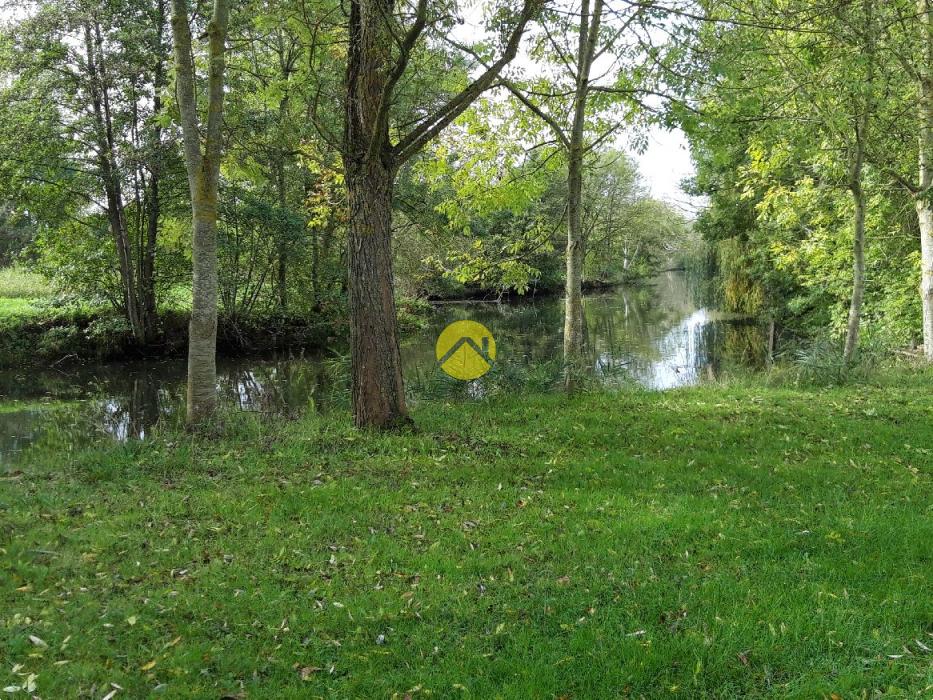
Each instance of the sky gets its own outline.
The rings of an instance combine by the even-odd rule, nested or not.
[[[652,127],[648,133],[648,148],[642,153],[637,153],[630,148],[626,149],[637,162],[642,176],[650,188],[653,197],[667,201],[682,210],[685,215],[692,216],[696,214],[701,205],[701,201],[684,193],[680,186],[681,180],[694,174],[694,169],[686,136],[680,129],[666,130],[659,127]]]

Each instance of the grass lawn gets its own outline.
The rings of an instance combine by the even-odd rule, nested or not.
[[[40,315],[40,310],[35,303],[51,296],[51,291],[47,282],[39,275],[17,268],[0,268],[0,321]]]
[[[0,268],[0,299],[40,299],[52,296],[52,291],[48,282],[40,275],[32,273],[17,267]]]
[[[751,384],[672,391],[498,398],[476,403],[421,403],[415,409],[418,433],[382,436],[359,433],[341,416],[277,424],[232,417],[223,440],[165,435],[151,442],[73,454],[38,454],[0,479],[0,688],[32,686],[41,698],[113,697],[360,698],[923,698],[933,698],[933,373],[917,371],[863,385],[828,389],[787,389]]]

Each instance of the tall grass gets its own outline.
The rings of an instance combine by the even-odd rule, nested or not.
[[[26,271],[18,267],[0,268],[0,298],[17,299],[37,299],[50,297],[52,293],[51,285],[40,275]]]

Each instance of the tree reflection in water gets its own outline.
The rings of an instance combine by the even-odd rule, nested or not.
[[[735,365],[757,367],[764,364],[767,340],[761,325],[717,312],[703,303],[702,286],[680,273],[666,273],[644,287],[622,288],[588,296],[585,302],[587,348],[593,380],[613,387],[632,381],[655,390],[694,384]],[[15,461],[28,446],[38,442],[66,453],[104,435],[117,440],[144,439],[159,425],[183,421],[186,365],[182,360],[81,367],[65,372],[0,372],[0,466]],[[553,386],[560,375],[562,301],[556,297],[513,303],[469,303],[440,305],[425,329],[404,340],[402,351],[407,383],[413,399],[436,395],[479,398],[501,391],[539,391]],[[328,354],[294,358],[242,358],[218,362],[218,387],[222,405],[236,410],[260,412],[289,418],[347,403],[346,364]],[[489,327],[497,340],[497,361],[491,373],[473,382],[457,382],[438,370],[433,347],[439,331],[455,320],[470,318]]]

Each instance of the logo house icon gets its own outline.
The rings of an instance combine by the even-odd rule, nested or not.
[[[493,336],[483,325],[472,321],[458,321],[447,326],[438,338],[435,350],[436,358],[441,369],[454,378],[466,381],[478,378],[488,372],[491,368],[496,356],[496,348]]]

